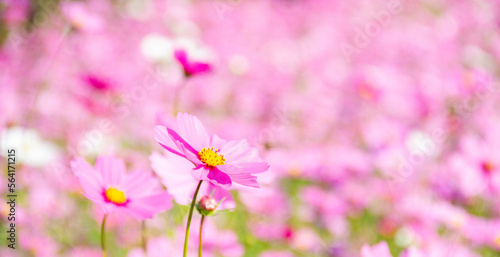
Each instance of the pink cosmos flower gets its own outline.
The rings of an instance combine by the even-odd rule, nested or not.
[[[160,186],[158,182],[152,175],[147,172],[139,170],[130,173],[126,173],[125,164],[123,160],[112,157],[100,156],[93,167],[80,157],[70,162],[74,173],[78,177],[86,197],[103,208],[104,212],[108,214],[116,212],[122,212],[130,215],[140,220],[150,218],[157,213],[170,209],[172,205],[172,196],[165,191],[159,190]]]
[[[180,50],[175,50],[174,55],[176,59],[180,62],[183,68],[185,76],[189,77],[193,75],[205,73],[211,71],[211,66],[207,63],[200,62],[196,61],[193,61],[189,59],[186,51],[182,49],[178,49]]]
[[[174,199],[178,204],[187,205],[191,203],[196,186],[193,182],[193,178],[189,172],[192,168],[192,164],[185,159],[173,154],[169,153],[160,154],[156,152],[153,152],[150,158],[152,170],[159,176],[161,181],[167,188],[169,192],[173,195]],[[200,188],[200,192],[199,196],[204,196],[211,195],[219,204],[216,210],[233,209],[237,206],[236,205],[229,191],[210,183],[203,183]]]
[[[195,166],[191,171],[191,175],[196,179],[209,181],[218,186],[225,188],[229,188],[233,182],[246,186],[253,187],[259,187],[256,176],[252,175],[268,171],[269,165],[260,158],[256,149],[250,146],[245,139],[241,140],[227,141],[220,138],[216,135],[208,136],[203,124],[194,116],[184,113],[179,113],[177,116],[178,133],[173,129],[162,126],[155,126],[155,138],[164,148],[173,153],[185,158],[193,163]]]

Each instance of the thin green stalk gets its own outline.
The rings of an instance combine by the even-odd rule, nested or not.
[[[105,226],[108,215],[106,214],[105,214],[102,222],[101,229],[101,247],[103,255],[103,257],[107,257],[105,243]]]
[[[202,215],[202,217],[200,223],[199,240],[199,246],[198,253],[198,257],[202,257],[202,235],[204,219],[205,219],[205,215]]]
[[[184,244],[184,250],[183,257],[185,257],[187,256],[188,244],[190,228],[191,221],[195,203],[196,203],[197,196],[201,185],[203,181],[204,180],[200,180],[194,194],[192,202],[190,207],[187,224],[186,229]]]

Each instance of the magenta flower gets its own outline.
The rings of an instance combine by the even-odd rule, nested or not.
[[[96,90],[101,91],[106,91],[112,89],[113,87],[111,83],[105,79],[91,74],[86,74],[81,76],[81,78],[84,83],[85,81],[85,84]]]
[[[186,51],[184,50],[175,50],[174,55],[176,59],[180,62],[183,68],[185,76],[189,77],[193,75],[205,73],[211,71],[211,66],[207,63],[200,62],[196,61],[193,61],[189,59]]]
[[[177,117],[178,133],[172,129],[162,126],[155,126],[155,139],[167,150],[192,162],[195,166],[191,171],[192,176],[198,180],[207,180],[218,186],[225,188],[229,188],[233,182],[246,186],[253,187],[259,187],[256,176],[252,175],[268,171],[269,165],[260,158],[256,149],[250,146],[246,140],[240,140],[228,141],[221,139],[216,135],[208,136],[203,124],[195,117],[191,115],[183,113],[179,113]]]
[[[159,183],[152,175],[147,172],[138,170],[127,174],[123,160],[111,157],[103,156],[99,156],[94,167],[81,158],[71,161],[71,166],[74,173],[78,177],[86,197],[102,207],[107,215],[116,212],[122,212],[130,215],[140,220],[150,218],[157,213],[168,210],[172,207],[172,196],[165,191],[160,189]]]

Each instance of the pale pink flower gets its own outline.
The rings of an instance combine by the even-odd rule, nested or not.
[[[255,174],[265,172],[270,166],[259,157],[256,149],[250,146],[245,139],[241,140],[226,141],[215,135],[209,136],[206,131],[202,123],[194,116],[184,113],[179,113],[177,116],[178,133],[171,128],[160,126],[155,126],[155,138],[164,148],[173,153],[185,158],[193,163],[194,167],[191,171],[192,176],[196,179],[209,181],[216,185],[229,189],[233,182],[250,187],[259,187]]]
[[[160,189],[157,181],[149,172],[138,170],[130,173],[126,173],[125,163],[120,159],[104,156],[99,156],[94,167],[93,167],[80,157],[70,162],[74,173],[78,177],[86,197],[103,208],[104,211],[107,215],[115,212],[122,212],[130,215],[140,220],[150,218],[157,213],[165,211],[171,208],[172,204],[171,202],[172,196],[165,191]]]

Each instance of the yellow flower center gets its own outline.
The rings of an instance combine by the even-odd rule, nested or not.
[[[207,165],[211,167],[214,167],[220,165],[224,165],[226,160],[223,154],[220,154],[218,149],[213,148],[215,147],[211,147],[209,148],[203,148],[198,154],[201,161]]]
[[[111,202],[118,204],[122,204],[126,202],[127,200],[124,192],[112,187],[109,187],[105,192],[106,198]]]

